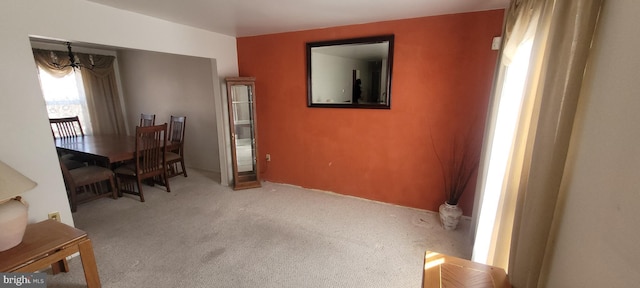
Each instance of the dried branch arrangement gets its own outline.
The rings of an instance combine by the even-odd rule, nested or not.
[[[477,169],[479,164],[479,152],[471,147],[471,141],[464,137],[454,137],[451,148],[448,153],[448,157],[444,158],[439,154],[431,134],[431,140],[434,151],[441,167],[445,190],[446,202],[451,205],[456,205],[463,193],[465,191],[472,176]]]

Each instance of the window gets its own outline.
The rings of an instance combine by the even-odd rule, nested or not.
[[[501,94],[497,111],[497,116],[491,148],[488,170],[483,189],[482,208],[479,215],[478,226],[473,251],[472,261],[483,263],[489,263],[507,269],[507,263],[498,262],[494,258],[497,241],[493,226],[499,226],[498,221],[513,221],[512,213],[515,206],[515,202],[504,204],[505,200],[504,187],[508,171],[508,166],[511,161],[517,129],[517,125],[521,116],[527,78],[533,42],[532,37],[522,41],[518,47],[510,63],[506,65],[504,72],[504,80],[501,84]],[[502,215],[498,211],[509,211],[509,216]],[[510,201],[514,201],[516,197],[512,197]],[[505,225],[511,228],[512,225]]]
[[[40,82],[46,105],[49,118],[57,118],[78,116],[85,134],[91,134],[91,124],[86,102],[81,73],[76,73],[75,71],[60,78],[55,77],[39,67],[38,69]]]

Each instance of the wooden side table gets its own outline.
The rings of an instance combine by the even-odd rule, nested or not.
[[[423,288],[430,288],[434,287],[441,288],[456,288],[460,287],[471,288],[511,288],[510,284],[505,271],[501,268],[491,266],[473,262],[463,259],[434,252],[428,251],[425,254],[423,281]]]
[[[0,252],[0,272],[33,272],[45,269],[47,266],[51,265],[54,275],[60,272],[68,272],[69,269],[65,258],[79,251],[88,288],[97,288],[101,287],[93,250],[91,241],[88,237],[86,232],[53,220],[41,221],[27,226],[23,240],[19,245],[8,250]]]

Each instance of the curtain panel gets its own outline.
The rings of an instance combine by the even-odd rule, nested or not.
[[[114,66],[115,57],[102,55],[92,55],[95,66],[92,70],[86,69],[81,70],[84,88],[87,99],[87,104],[91,118],[94,133],[99,134],[106,134],[119,135],[126,134],[126,130],[123,111],[118,91]],[[89,55],[81,53],[78,57],[81,63],[89,63]]]
[[[545,287],[545,282],[542,273],[545,258],[553,248],[553,235],[551,228],[555,217],[561,213],[562,207],[557,207],[558,199],[562,195],[561,185],[574,119],[590,48],[603,0],[591,0],[557,1],[547,0],[542,8],[540,29],[536,33],[532,55],[532,63],[537,64],[530,70],[540,77],[538,81],[529,87],[529,95],[534,98],[531,121],[527,134],[522,170],[518,187],[518,194],[509,261],[509,270],[514,274],[510,277],[515,287]]]
[[[499,206],[491,241],[494,249],[490,258],[502,267],[507,269],[512,287],[545,287],[545,259],[552,252],[554,235],[552,229],[555,218],[563,212],[557,199],[562,196],[561,185],[574,118],[592,39],[603,0],[579,0],[569,1],[547,0],[513,0],[506,14],[500,67],[506,67],[520,45],[527,39],[533,40],[520,114],[507,169],[504,178],[501,200],[510,199]],[[497,78],[489,114],[487,135],[492,135],[493,129],[491,115],[495,116],[503,79]],[[489,155],[483,155],[483,162],[487,161]],[[483,189],[485,185],[479,185],[477,189]],[[481,163],[481,167],[486,167],[486,163]],[[485,142],[485,146],[493,144]],[[475,194],[482,195],[484,191]]]

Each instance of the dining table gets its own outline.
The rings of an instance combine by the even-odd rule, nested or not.
[[[135,150],[135,136],[121,135],[84,135],[84,136],[56,138],[55,143],[57,149],[63,152],[100,159],[106,163],[112,164],[133,159]]]

